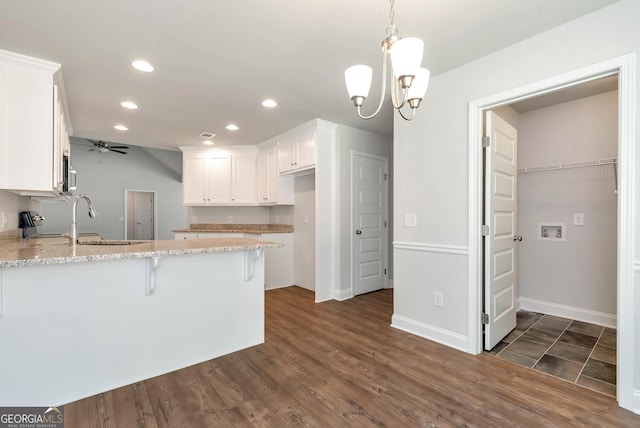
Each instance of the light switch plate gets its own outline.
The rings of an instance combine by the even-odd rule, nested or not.
[[[584,214],[582,213],[574,213],[573,216],[573,225],[576,226],[583,226],[584,224]]]
[[[417,227],[417,214],[413,213],[405,213],[404,223],[405,227],[413,227],[413,228]]]

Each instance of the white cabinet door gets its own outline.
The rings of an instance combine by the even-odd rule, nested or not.
[[[315,137],[314,133],[307,133],[300,135],[296,135],[284,138],[278,142],[278,174],[287,174],[305,170],[314,167],[316,163],[316,158]]]
[[[228,203],[232,201],[231,178],[232,178],[231,161],[231,156],[218,156],[206,159],[207,203]]]
[[[4,113],[0,117],[0,157],[3,162],[0,175],[0,188],[14,190],[45,192],[53,192],[54,140],[54,108],[53,75],[55,70],[20,64],[16,62],[0,59],[0,112]],[[25,168],[26,159],[31,167]]]
[[[183,192],[183,201],[185,205],[202,205],[207,203],[207,177],[205,174],[205,159],[201,158],[185,158],[184,163]]]
[[[283,139],[278,142],[277,153],[278,174],[294,171],[295,167],[295,162],[296,162],[294,141],[290,139]]]
[[[304,169],[309,168],[315,166],[316,161],[315,144],[315,137],[312,133],[312,135],[299,138],[295,139],[295,145],[297,157],[295,164],[296,169]]]
[[[275,145],[274,146],[260,150],[258,158],[258,190],[259,188],[258,199],[259,203],[276,203],[277,187],[277,149]]]
[[[231,202],[236,203],[250,203],[254,204],[258,201],[256,196],[257,188],[257,159],[255,154],[240,154],[232,156],[233,162],[233,168],[232,177],[233,175]]]

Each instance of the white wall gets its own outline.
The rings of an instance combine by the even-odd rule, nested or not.
[[[519,265],[518,272],[519,295],[525,308],[532,303],[548,313],[568,316],[560,310],[575,311],[573,317],[592,322],[606,322],[615,327],[616,320],[617,202],[613,165],[518,174],[518,233],[525,239],[517,245]],[[518,169],[532,167],[617,157],[617,91],[606,93],[523,113],[519,116],[518,137]],[[538,240],[540,222],[566,223],[564,241]],[[573,213],[583,213],[584,226],[573,226]]]
[[[427,332],[438,331],[442,340],[454,345],[464,343],[473,332],[468,331],[467,316],[469,308],[468,283],[469,159],[468,155],[469,109],[470,102],[624,55],[640,52],[640,27],[637,23],[640,12],[640,3],[635,0],[622,0],[608,7],[432,78],[428,91],[415,120],[409,123],[398,119],[394,122],[395,206],[395,241],[410,243],[407,249],[395,247],[394,300],[394,315],[404,317]],[[630,358],[634,362],[640,360],[640,329],[636,328]],[[417,213],[418,227],[409,229],[403,225],[404,213]],[[434,309],[433,294],[436,289],[444,291],[444,308]],[[640,391],[640,369],[633,376],[635,389]],[[634,238],[637,255],[640,248],[640,235],[636,232]],[[640,231],[640,219],[636,215],[634,229]],[[636,150],[636,165],[640,165],[640,150]],[[639,197],[640,187],[636,180],[635,197]],[[638,123],[638,111],[634,110],[634,122]],[[638,318],[633,325],[640,325]]]
[[[187,228],[186,210],[182,202],[181,164],[182,160],[180,152],[129,146],[128,154],[124,155],[116,153],[100,153],[96,151],[90,151],[85,143],[72,138],[71,153],[73,166],[78,175],[78,187],[74,194],[89,194],[100,217],[94,219],[88,218],[85,202],[79,201],[77,219],[79,232],[96,232],[106,239],[124,239],[124,221],[119,218],[125,215],[124,210],[125,189],[157,192],[157,207],[156,218],[158,235],[155,239],[173,239],[172,229]],[[71,203],[51,202],[41,202],[41,211],[47,219],[41,229],[41,233],[61,233],[69,231],[71,220]]]
[[[393,179],[392,139],[381,135],[342,125],[337,127],[337,142],[339,178],[340,233],[340,251],[341,259],[340,282],[336,290],[338,296],[348,297],[352,291],[352,278],[351,243],[353,234],[351,212],[351,179],[352,175],[351,168],[351,151],[371,154],[387,158],[389,162],[388,203],[389,223],[388,233],[389,255],[388,280],[392,280],[393,276],[392,242],[393,232],[392,224],[393,220]]]
[[[0,225],[0,233],[15,230],[19,227],[19,218],[18,216],[19,212],[33,210],[38,211],[41,205],[37,202],[32,200],[28,197],[23,197],[7,191],[0,190],[0,222],[2,221],[2,214],[6,215],[6,223],[3,228],[1,222]]]
[[[294,284],[307,289],[316,291],[316,277],[315,273],[316,265],[316,207],[315,174],[308,174],[294,178],[294,219],[293,223],[294,233]]]

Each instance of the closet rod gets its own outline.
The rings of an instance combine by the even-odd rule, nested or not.
[[[587,161],[574,162],[551,165],[537,167],[533,167],[518,169],[518,174],[522,174],[546,171],[550,171],[557,170],[577,168],[596,166],[609,165],[617,165],[617,158],[609,158],[607,159],[603,159]]]

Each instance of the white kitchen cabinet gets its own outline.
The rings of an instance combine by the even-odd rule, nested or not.
[[[214,203],[227,202],[231,201],[231,160],[230,156],[217,156],[209,158],[184,158],[183,192],[184,205],[206,205]]]
[[[293,205],[293,177],[289,176],[279,176],[277,169],[277,141],[269,141],[258,146],[258,203],[262,204],[273,205],[277,204],[286,205]]]
[[[241,149],[236,152],[232,149],[224,150],[204,150],[197,147],[180,147],[183,152],[183,201],[185,205],[199,206],[206,205],[257,205],[257,149],[253,145],[251,149]]]
[[[240,154],[232,155],[233,164],[232,173],[232,183],[231,202],[238,204],[255,204],[257,201],[257,157],[255,153],[249,154]]]
[[[22,195],[51,197],[61,195],[63,179],[63,165],[62,156],[69,153],[68,137],[71,127],[65,112],[63,80],[59,64],[0,50],[0,140],[0,188],[10,190]],[[24,167],[25,163],[29,163],[29,168]]]
[[[308,170],[315,167],[316,161],[315,132],[311,131],[301,133],[297,132],[283,135],[278,142],[277,156],[278,174],[290,174]]]

